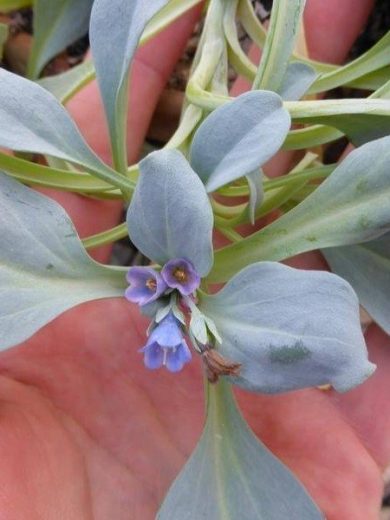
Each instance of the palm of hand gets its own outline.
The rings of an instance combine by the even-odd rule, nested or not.
[[[8,518],[86,518],[103,519],[152,518],[167,488],[193,448],[201,430],[202,412],[202,383],[198,363],[191,363],[179,376],[163,371],[151,373],[144,369],[137,348],[144,340],[144,319],[139,317],[137,309],[120,299],[90,303],[68,312],[21,347],[3,355],[2,364],[12,377],[5,375],[0,379],[0,390],[2,397],[2,420],[0,449],[2,468],[0,487],[3,491],[3,513],[9,506]],[[247,417],[256,432],[303,480],[330,518],[375,518],[381,490],[379,470],[351,428],[327,396],[315,389],[277,397],[239,396]],[[17,515],[12,515],[16,503]]]
[[[19,518],[31,518],[31,505],[35,502],[38,511],[46,511],[46,518],[152,518],[165,489],[187,456],[201,428],[202,405],[200,373],[196,366],[176,377],[166,372],[160,373],[157,379],[143,369],[141,354],[137,353],[137,345],[142,345],[144,324],[137,317],[138,310],[123,301],[112,300],[91,303],[67,313],[21,348],[4,356],[2,365],[12,371],[12,380],[5,376],[0,381],[3,400],[2,441],[3,476],[5,465],[15,469],[15,459],[21,463],[13,483],[7,475],[7,483],[1,486],[10,495],[8,499],[12,503],[25,485],[24,509],[18,497]],[[110,322],[116,335],[106,326]]]
[[[192,450],[201,432],[203,411],[201,371],[197,362],[191,363],[182,373],[173,375],[163,370],[153,373],[145,370],[138,349],[144,344],[145,321],[134,307],[122,300],[108,300],[89,303],[68,312],[42,330],[23,346],[1,355],[3,374],[0,379],[2,414],[0,426],[0,457],[3,463],[0,478],[0,511],[8,520],[28,518],[105,519],[152,518],[166,490]],[[381,480],[379,468],[345,417],[351,418],[380,465],[388,462],[389,446],[378,432],[387,427],[385,409],[377,432],[372,430],[368,413],[373,403],[381,402],[379,394],[386,395],[383,373],[390,358],[383,350],[384,336],[373,329],[370,333],[375,356],[381,358],[381,369],[373,380],[336,403],[334,396],[313,389],[275,397],[239,395],[240,403],[251,426],[274,452],[299,476],[330,519],[377,519],[381,490]],[[62,201],[73,207],[73,218],[84,220],[84,232],[93,232],[97,217],[108,227],[115,216],[110,208],[94,203],[85,204],[80,208],[79,199],[65,196]],[[162,81],[149,71],[151,88],[157,93]],[[147,115],[141,114],[140,119],[147,121]]]

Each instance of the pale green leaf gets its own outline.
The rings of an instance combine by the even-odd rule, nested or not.
[[[314,192],[296,207],[268,226],[237,243],[216,252],[214,267],[208,278],[212,281],[224,281],[243,267],[260,260],[282,260],[303,252],[321,248],[354,244],[375,239],[390,229],[390,136],[368,143],[353,151]]]
[[[310,66],[304,63],[296,61],[289,64],[288,66],[279,91],[281,98],[286,101],[293,101],[301,99],[306,93],[317,77],[316,71]]]
[[[53,95],[37,84],[0,68],[0,146],[16,151],[30,152],[50,155],[80,165],[97,176],[115,186],[131,189],[132,183],[115,172],[101,161],[98,157],[88,146],[69,114]]]
[[[252,91],[241,95],[212,112],[199,127],[195,133],[190,152],[190,163],[205,184],[207,191],[211,192],[228,183],[250,174],[259,168],[278,151],[286,137],[290,126],[290,119],[288,113],[283,107],[281,98],[276,93],[265,91]]]
[[[367,352],[360,324],[358,300],[350,285],[341,278],[328,272],[299,270],[274,262],[260,262],[247,267],[230,280],[216,295],[204,296],[201,301],[200,310],[213,319],[222,339],[218,351],[228,359],[241,364],[240,375],[231,378],[232,382],[248,390],[263,393],[276,393],[329,384],[339,391],[346,391],[364,381],[376,367],[367,360]]]
[[[140,162],[140,176],[127,213],[127,223],[131,240],[144,255],[161,265],[174,258],[185,258],[191,261],[198,273],[202,276],[208,273],[212,265],[213,251],[212,242],[213,214],[206,191],[199,177],[192,169],[182,154],[175,150],[164,149],[150,154]]]
[[[372,317],[386,332],[390,335],[390,234],[388,233],[376,240],[351,246],[323,249],[322,251],[332,270],[347,280],[353,287],[358,295],[362,305]]]
[[[13,180],[4,174],[0,174],[0,212],[2,216],[0,226],[0,349],[8,348],[25,340],[46,324],[68,309],[84,302],[97,299],[123,296],[126,285],[125,274],[121,269],[104,266],[93,261],[86,253],[69,217],[59,204]]]
[[[289,520],[324,520],[323,516],[302,485],[293,475],[251,432],[238,410],[230,389],[225,382],[221,382],[209,388],[208,413],[204,432],[194,452],[171,487],[157,515],[157,520]]]
[[[34,28],[34,38],[28,65],[28,76],[32,78],[37,78],[46,63],[69,45],[88,32],[89,19],[92,6],[94,0],[34,0],[34,16],[33,20]]]
[[[127,110],[127,81],[129,69],[140,38],[148,22],[161,8],[167,4],[168,0],[156,0],[146,2],[142,0],[95,0],[92,10],[90,28],[90,40],[97,77],[107,118],[111,141],[114,163],[120,171],[125,172],[127,168],[127,161],[125,141],[126,118]]]
[[[258,89],[271,90],[276,92],[280,92],[288,63],[293,52],[295,42],[298,34],[300,23],[306,0],[274,0],[271,14],[271,18],[264,46],[262,50],[262,55],[260,63],[253,86],[254,89]]]
[[[63,104],[67,102],[71,97],[88,83],[94,75],[94,68],[93,63],[89,60],[87,60],[63,73],[53,76],[49,76],[41,79],[38,82],[41,86],[50,92]]]

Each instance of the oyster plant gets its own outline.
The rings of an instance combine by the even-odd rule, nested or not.
[[[83,3],[89,26],[93,62],[87,62],[57,77],[33,81],[0,69],[0,147],[47,156],[48,166],[31,163],[27,156],[0,154],[0,345],[3,350],[19,344],[66,310],[87,301],[104,298],[125,298],[151,319],[144,345],[139,345],[139,364],[158,387],[160,370],[183,371],[199,356],[206,380],[207,410],[204,431],[194,452],[172,486],[156,517],[163,519],[320,519],[324,516],[295,476],[253,435],[239,411],[232,392],[232,384],[251,392],[274,394],[326,384],[343,393],[365,381],[376,368],[369,360],[359,317],[359,301],[383,329],[390,332],[389,294],[390,180],[390,82],[381,75],[383,40],[367,53],[366,58],[335,69],[293,53],[305,0],[275,0],[268,33],[257,20],[248,0],[209,0],[204,27],[186,92],[187,98],[179,128],[165,147],[146,156],[140,163],[129,167],[126,152],[126,123],[129,71],[137,47],[198,2],[194,1],[97,0]],[[55,202],[30,188],[39,184],[101,198],[122,198],[128,206],[126,223],[82,241],[65,211]],[[95,75],[99,84],[111,140],[113,167],[107,165],[89,148],[62,104]],[[32,80],[37,77],[45,62],[79,33],[86,20],[75,28],[71,1],[67,11],[39,11],[36,40],[29,69]],[[305,150],[336,139],[345,134],[357,148],[337,165],[325,165],[310,150],[293,170],[278,179],[268,179],[261,167],[282,148]],[[150,261],[150,266],[117,267],[96,263],[86,249],[127,236]],[[299,99],[344,84],[364,86],[365,80],[374,90],[369,99],[333,100]],[[334,272],[294,269],[280,262],[300,253],[321,248]],[[235,21],[237,16],[264,54],[258,68],[250,61],[239,46]],[[227,93],[227,63],[254,82],[252,90],[233,99]],[[58,16],[63,24],[60,33],[44,35],[45,18]],[[278,208],[281,215],[265,228],[253,224]],[[226,235],[230,245],[215,250],[214,232]],[[240,234],[241,224],[252,224],[248,232]],[[302,128],[291,127],[292,123],[304,123]]]

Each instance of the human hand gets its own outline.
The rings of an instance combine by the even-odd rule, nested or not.
[[[2,353],[1,360],[0,396],[2,405],[0,437],[1,474],[0,479],[0,512],[6,520],[54,518],[99,519],[152,518],[168,487],[198,440],[202,425],[203,408],[201,370],[195,360],[177,375],[162,370],[155,374],[145,370],[138,349],[145,342],[146,321],[133,306],[123,299],[90,302],[67,312],[18,348]],[[377,520],[382,488],[380,470],[389,461],[388,422],[386,415],[386,368],[389,363],[388,338],[373,326],[367,336],[372,348],[371,359],[379,365],[377,373],[360,388],[342,396],[313,389],[273,397],[239,393],[239,400],[247,419],[256,433],[301,479],[330,520]],[[153,106],[175,61],[197,15],[195,11],[139,52],[133,78],[134,107],[130,122],[130,159],[135,159],[146,130]],[[307,13],[307,40],[314,57],[336,61],[343,59],[349,46],[358,33],[373,2],[345,0],[342,6],[333,1],[310,0]],[[54,195],[68,210],[82,235],[92,234],[117,223],[121,206],[110,202],[100,202],[63,193]],[[69,107],[89,141],[104,158],[108,159],[108,147],[96,87],[92,85],[76,97]],[[324,268],[319,256],[303,255],[294,265],[307,268]],[[109,251],[105,248],[93,253],[100,261],[107,260]]]

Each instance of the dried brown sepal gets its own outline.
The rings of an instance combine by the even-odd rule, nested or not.
[[[210,383],[216,383],[220,376],[238,376],[240,371],[241,365],[240,363],[234,362],[225,358],[214,349],[206,349],[202,354],[202,358],[204,365],[207,378]]]

